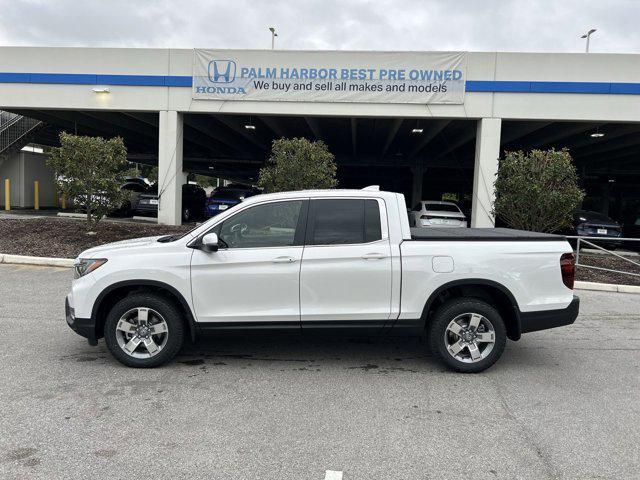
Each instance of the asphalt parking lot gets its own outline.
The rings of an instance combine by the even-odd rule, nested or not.
[[[218,479],[324,479],[326,470],[342,471],[344,480],[405,479],[507,478],[538,479],[637,478],[640,467],[640,295],[581,291],[582,314],[574,326],[526,335],[519,343],[509,342],[503,358],[491,370],[474,376],[449,373],[424,352],[424,345],[413,339],[312,339],[260,337],[212,338],[187,347],[170,366],[153,370],[126,369],[111,358],[102,341],[95,349],[65,326],[62,303],[72,277],[69,269],[0,265],[0,479],[161,478]]]

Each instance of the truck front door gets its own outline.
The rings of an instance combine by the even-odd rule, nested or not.
[[[212,230],[218,234],[220,249],[216,252],[194,251],[191,264],[192,298],[198,322],[223,323],[232,328],[244,325],[258,327],[268,325],[300,329],[299,278],[303,246],[307,199],[294,199],[257,204],[244,209],[226,219]],[[209,325],[217,328],[224,325]]]

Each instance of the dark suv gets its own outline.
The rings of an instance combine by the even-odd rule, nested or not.
[[[192,184],[184,184],[182,187],[182,221],[187,222],[194,220],[202,215],[206,199],[206,193],[202,187]],[[157,216],[158,208],[158,187],[155,183],[147,192],[139,195],[139,200],[134,212],[140,215]]]
[[[595,242],[596,245],[603,246],[619,246],[624,242],[614,241],[622,236],[622,228],[620,224],[606,215],[598,212],[582,210],[579,210],[573,213],[572,225],[570,235],[607,239],[607,242]]]

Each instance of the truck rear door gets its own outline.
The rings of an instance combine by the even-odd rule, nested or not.
[[[392,259],[385,204],[380,198],[343,198],[311,199],[300,277],[300,301],[302,326],[303,330],[332,327],[362,327],[381,328],[391,313],[392,275]]]

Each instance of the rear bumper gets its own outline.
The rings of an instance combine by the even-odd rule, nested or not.
[[[548,329],[573,324],[577,317],[579,312],[579,306],[580,302],[579,297],[574,295],[572,302],[564,309],[539,311],[533,312],[520,312],[521,333],[525,333]]]
[[[68,326],[79,335],[88,339],[89,344],[93,345],[97,345],[96,331],[95,326],[95,321],[90,318],[79,318],[75,317],[74,308],[70,306],[69,300],[68,296],[65,300],[65,315]]]

